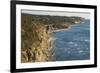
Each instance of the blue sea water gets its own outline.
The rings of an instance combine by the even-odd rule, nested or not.
[[[54,55],[54,59],[55,57],[54,61],[60,61],[75,60],[86,60],[90,59],[90,22],[89,20],[85,20],[84,23],[76,24],[71,26],[71,28],[64,31],[55,32],[53,35],[53,37],[55,37],[54,45],[53,49]]]

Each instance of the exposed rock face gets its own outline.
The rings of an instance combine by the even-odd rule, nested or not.
[[[75,17],[74,19],[71,17],[67,17],[67,20],[65,17],[49,16],[42,16],[34,15],[22,14],[21,19],[21,61],[22,63],[27,62],[44,62],[50,60],[52,55],[52,46],[53,48],[52,43],[53,43],[51,37],[52,39],[52,32],[58,29],[64,29],[68,28],[71,24],[75,24],[73,23],[78,20],[79,21],[81,21],[81,17],[80,20],[78,17],[76,21]]]
[[[39,62],[40,60],[40,62],[44,61],[48,61],[50,57],[51,53],[51,48],[50,50],[51,45],[50,47],[51,41],[49,41],[51,33],[50,34],[51,31],[49,27],[43,24],[39,22],[32,22],[32,16],[22,16],[22,25],[21,23],[22,27],[22,30],[21,31],[22,35],[21,36],[22,40],[21,45],[22,54],[21,58],[21,62],[28,62],[28,61],[31,62]],[[27,51],[30,47],[31,48],[30,52],[31,50],[33,54],[31,55],[35,55],[30,58],[33,58],[29,61],[28,58],[29,57],[27,53]],[[48,27],[48,29],[46,28]]]

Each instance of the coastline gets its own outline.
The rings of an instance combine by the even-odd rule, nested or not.
[[[58,29],[53,31],[54,33],[57,32],[63,31],[71,29],[72,25],[71,24],[68,28],[64,29]]]

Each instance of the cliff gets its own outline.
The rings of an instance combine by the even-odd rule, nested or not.
[[[21,61],[22,63],[27,62],[41,62],[50,61],[48,60],[52,59],[52,54],[53,40],[51,39],[52,37],[52,32],[59,29],[65,29],[69,27],[69,26],[74,24],[77,22],[75,21],[80,22],[84,19],[80,17],[70,17],[58,16],[54,16],[44,15],[46,16],[40,15],[33,15],[25,14],[21,14]]]

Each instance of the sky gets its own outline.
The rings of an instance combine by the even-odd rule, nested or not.
[[[90,19],[90,13],[85,13],[87,12],[83,13],[85,12],[75,12],[61,11],[49,11],[35,10],[21,10],[22,13],[32,14],[41,15],[45,15],[58,16],[75,16],[82,17],[86,19]]]

